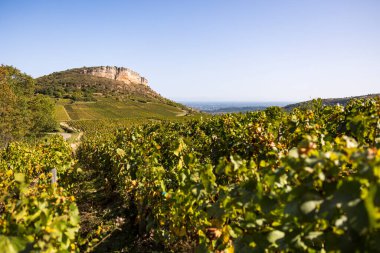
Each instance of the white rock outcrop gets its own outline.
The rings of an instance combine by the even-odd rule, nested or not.
[[[102,77],[119,81],[123,82],[127,84],[141,84],[147,86],[148,84],[148,80],[136,72],[129,69],[128,68],[112,66],[99,66],[101,67],[97,67],[87,68],[83,70],[83,73],[100,77]]]

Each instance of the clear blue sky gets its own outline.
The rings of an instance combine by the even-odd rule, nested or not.
[[[0,0],[0,63],[14,66],[35,77],[70,68],[85,66],[112,65],[129,67],[147,77],[151,87],[163,95],[176,100],[217,101],[297,101],[318,97],[340,97],[380,92],[380,0],[246,0],[149,0],[122,1],[36,0],[32,1]]]

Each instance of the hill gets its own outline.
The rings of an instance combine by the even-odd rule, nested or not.
[[[372,94],[357,96],[348,97],[340,98],[333,98],[321,99],[322,104],[325,105],[334,105],[338,104],[342,105],[346,105],[350,100],[355,99],[367,99],[376,97],[380,97],[380,93],[376,94]],[[285,106],[284,109],[289,110],[291,110],[297,107],[301,107],[306,106],[312,103],[313,100],[308,100],[310,101],[307,101],[291,104]]]
[[[43,76],[36,79],[39,93],[46,94],[58,98],[69,98],[75,100],[89,101],[94,100],[94,95],[115,96],[122,98],[149,100],[158,100],[168,102],[168,100],[164,98],[154,91],[148,86],[148,81],[137,73],[127,68],[121,67],[100,66],[98,67],[87,67],[70,69]]]
[[[141,118],[160,118],[182,116],[189,114],[192,110],[183,105],[170,100],[163,97],[148,86],[148,80],[136,72],[125,67],[98,66],[100,67],[90,67],[76,68],[54,73],[40,77],[36,79],[37,87],[37,92],[50,96],[56,99],[56,117],[58,121],[78,120]]]

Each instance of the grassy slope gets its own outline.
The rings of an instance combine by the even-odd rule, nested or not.
[[[69,100],[61,99],[57,101],[55,107],[55,113],[54,118],[55,116],[56,121],[60,122],[64,121],[68,121],[72,119],[70,117],[64,106],[66,105],[64,104],[68,104]]]
[[[71,119],[70,118],[63,105],[56,105],[55,110],[55,116],[54,114],[55,119],[59,122],[63,121],[67,121]]]

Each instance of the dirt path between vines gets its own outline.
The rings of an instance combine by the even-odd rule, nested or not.
[[[182,110],[182,112],[176,114],[177,117],[182,117],[187,115],[189,113],[185,110]]]
[[[74,135],[78,134],[74,140],[73,139],[71,144],[70,142],[70,145],[74,153],[75,153],[81,142],[81,139],[83,135],[83,132],[76,129],[72,127],[65,122],[60,122],[60,125],[62,129],[66,131],[67,132],[62,133],[58,133],[67,141],[73,137]]]
[[[79,132],[78,136],[76,137],[75,142],[71,143],[70,145],[73,150],[74,154],[75,153],[81,142],[81,139],[83,135],[83,132]]]

